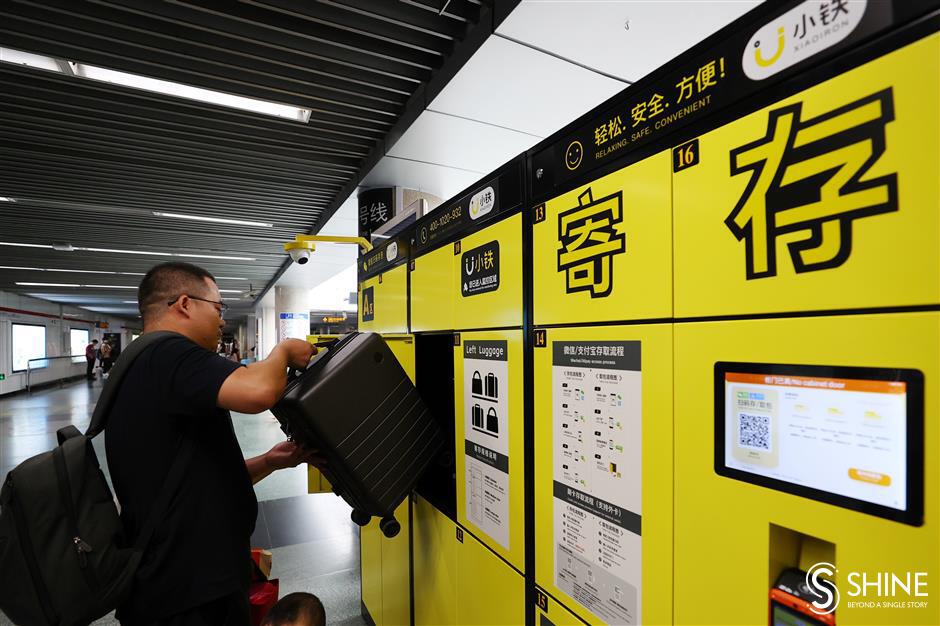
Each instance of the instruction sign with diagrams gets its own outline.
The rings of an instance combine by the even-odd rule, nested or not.
[[[640,341],[566,341],[552,343],[553,464],[555,585],[608,624],[639,624],[641,589],[641,492],[642,465]]]
[[[509,409],[508,394],[509,390],[507,348],[508,341],[503,340],[464,341],[464,408],[466,509],[468,518],[486,534],[508,550],[510,533],[509,506]]]

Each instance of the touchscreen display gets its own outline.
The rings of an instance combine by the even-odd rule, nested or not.
[[[716,365],[716,393],[721,395],[717,408],[723,438],[719,443],[723,469],[735,476],[752,475],[756,482],[773,486],[784,483],[810,491],[798,494],[818,498],[819,493],[907,513],[912,508],[909,493],[912,457],[917,458],[917,450],[909,450],[912,441],[922,441],[922,434],[912,439],[911,425],[922,424],[922,415],[911,416],[914,406],[921,406],[922,388],[920,373],[912,370],[888,370],[724,363]]]

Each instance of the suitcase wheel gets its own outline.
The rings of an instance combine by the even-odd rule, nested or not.
[[[401,529],[399,522],[392,516],[390,516],[382,519],[380,523],[380,529],[387,538],[391,539],[398,535]]]
[[[371,516],[368,514],[357,509],[353,509],[351,513],[351,518],[354,523],[361,527],[366,526],[371,520]]]

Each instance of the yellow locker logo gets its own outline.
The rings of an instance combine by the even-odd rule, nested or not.
[[[784,236],[795,272],[800,273],[835,268],[846,262],[852,251],[853,220],[898,210],[896,173],[863,180],[865,175],[886,150],[885,128],[894,118],[892,91],[888,88],[808,120],[801,120],[802,102],[769,111],[767,135],[731,151],[731,176],[750,172],[750,181],[725,223],[737,239],[745,241],[747,280],[776,276],[777,272],[777,239]]]
[[[561,246],[558,252],[558,272],[566,271],[566,292],[570,294],[581,291],[589,291],[592,298],[607,297],[613,288],[613,256],[625,251],[625,235],[618,232],[615,226],[623,221],[622,190],[595,201],[589,187],[578,198],[578,206],[559,214],[559,239]]]

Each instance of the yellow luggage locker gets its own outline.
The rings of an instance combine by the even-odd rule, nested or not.
[[[767,621],[769,589],[787,566],[808,570],[818,563],[832,563],[841,600],[835,614],[839,625],[940,624],[940,606],[931,601],[922,608],[909,608],[906,603],[931,600],[895,589],[896,593],[881,593],[869,586],[866,596],[852,595],[864,574],[871,583],[879,576],[897,575],[904,582],[908,572],[926,572],[930,581],[940,569],[940,334],[940,312],[924,312],[676,324],[675,418],[676,422],[675,617],[676,624],[754,624]],[[907,407],[888,386],[900,384],[901,373],[893,372],[869,382],[848,377],[846,367],[895,368],[920,372],[926,384],[922,402],[916,402],[916,385],[905,386]],[[736,365],[727,377],[717,376],[723,363],[826,367],[826,374],[795,375],[789,368],[772,377],[754,366]],[[712,580],[733,581],[733,603],[715,602],[714,588],[703,583],[703,572]],[[917,509],[916,498],[923,498],[924,515],[907,523],[880,516],[905,506]],[[883,509],[877,515],[852,509],[881,503]],[[740,479],[718,474],[737,467]],[[853,493],[853,502],[836,503]]]
[[[389,240],[359,258],[359,330],[383,333],[408,333],[408,263],[410,246],[410,235],[404,235]]]
[[[589,624],[672,624],[673,505],[672,398],[672,324],[642,325],[536,329],[534,356],[535,414],[535,508],[536,584],[549,596]]]
[[[521,281],[521,219],[497,226],[490,226],[519,208],[522,201],[522,174],[524,158],[518,157],[498,170],[489,178],[471,187],[418,221],[413,231],[412,246],[410,311],[412,332],[421,332],[521,325],[522,288]],[[488,235],[479,232],[484,227]]]
[[[362,602],[376,626],[396,626],[410,623],[411,606],[410,601],[410,550],[409,541],[412,530],[410,525],[409,504],[407,499],[395,510],[395,516],[401,525],[401,532],[394,538],[386,538],[379,528],[379,519],[373,519],[360,530],[360,565]],[[415,374],[414,338],[410,335],[389,333],[382,336],[413,383]],[[391,271],[405,270],[405,265],[400,265]]]
[[[672,314],[672,229],[671,160],[669,152],[665,151],[556,196],[533,208],[533,301],[534,323],[538,325],[670,318]]]
[[[458,577],[456,527],[453,521],[420,496],[414,496],[413,501],[413,571],[415,592],[414,603],[414,626],[457,626],[457,611]]]
[[[936,78],[940,72],[940,35],[934,33],[698,137],[697,163],[674,173],[675,233],[675,306],[677,318],[813,311],[841,311],[875,307],[919,306],[940,303],[940,188],[937,184],[940,89]]]

